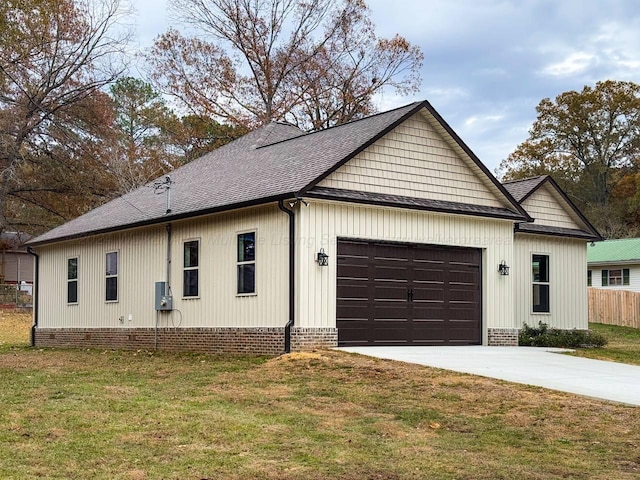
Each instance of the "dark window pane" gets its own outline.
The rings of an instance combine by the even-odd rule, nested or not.
[[[118,252],[111,252],[106,254],[106,275],[109,276],[118,274]]]
[[[543,312],[547,313],[550,312],[549,291],[549,285],[533,285],[533,312]]]
[[[629,285],[630,283],[630,273],[629,269],[623,269],[623,285]]]
[[[71,258],[69,259],[68,260],[68,279],[70,280],[74,280],[78,278],[77,276],[78,272],[77,270],[78,264],[78,258]]]
[[[117,277],[106,278],[106,301],[115,301],[118,299],[117,284]]]
[[[547,255],[532,255],[532,273],[534,282],[549,282],[549,277],[548,268],[549,258]]]
[[[184,267],[197,267],[199,260],[199,247],[199,241],[190,241],[184,243]]]
[[[245,265],[238,265],[238,293],[255,293],[255,264],[247,264]]]
[[[77,290],[77,281],[70,281],[68,282],[67,303],[77,303],[78,299]]]
[[[588,286],[592,286],[592,272],[593,271],[589,270],[587,272],[587,282]]]
[[[238,236],[238,262],[255,261],[255,232],[250,233],[240,234]]]
[[[198,296],[198,269],[192,270],[185,270],[183,278],[183,297],[189,297]]]
[[[601,273],[601,282],[602,286],[608,286],[608,270],[602,270]]]

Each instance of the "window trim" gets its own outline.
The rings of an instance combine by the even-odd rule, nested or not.
[[[617,267],[617,268],[601,269],[601,287],[622,287],[630,285],[630,268]],[[617,283],[613,284],[611,282],[612,277],[611,276],[611,271],[620,271],[620,275],[612,278],[620,278],[621,283]]]
[[[530,292],[531,308],[531,315],[551,315],[551,273],[550,269],[551,259],[550,261],[551,256],[549,253],[537,252],[531,252],[530,257],[530,268],[533,269],[533,256],[543,256],[547,257],[547,282],[535,281],[533,279],[533,275],[531,278],[531,288]],[[534,311],[533,292],[533,287],[536,285],[546,285],[548,288],[548,311]],[[533,273],[531,269],[531,274]]]
[[[79,285],[79,255],[76,255],[67,257],[66,279],[67,281],[67,305],[79,305],[79,293],[78,289]],[[76,283],[76,302],[69,302],[69,285],[72,281]],[[74,259],[76,260],[76,275],[74,279],[69,279],[69,261]]]
[[[120,259],[119,250],[106,251],[104,256],[105,262],[105,303],[118,303],[120,298],[119,294],[120,292],[119,285],[120,263]],[[107,299],[107,280],[111,278],[116,278],[116,298],[111,300]],[[108,275],[106,269],[107,271],[107,256],[114,253],[116,254],[116,275]]]
[[[236,297],[246,297],[257,296],[258,292],[257,285],[257,256],[258,232],[257,228],[239,231],[236,231],[235,253],[236,261],[235,267],[236,273]],[[254,236],[254,259],[251,261],[238,261],[238,244],[240,235],[248,234],[253,232]],[[242,265],[250,265],[254,264],[254,290],[251,292],[243,292],[245,293],[238,292],[239,268]]]
[[[200,280],[200,272],[199,272],[201,264],[201,238],[193,238],[183,239],[182,244],[183,248],[182,249],[182,299],[187,300],[194,300],[200,298],[200,290],[199,286]],[[187,271],[194,271],[194,270],[198,271],[197,277],[198,281],[196,288],[197,288],[197,295],[185,295],[185,284],[184,273]],[[196,242],[197,246],[198,264],[194,267],[186,267],[185,264],[185,255],[184,257],[186,243]]]

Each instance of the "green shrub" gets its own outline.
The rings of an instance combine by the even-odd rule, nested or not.
[[[601,347],[607,344],[607,340],[603,335],[587,330],[566,330],[551,328],[545,323],[539,322],[538,327],[531,327],[524,323],[519,335],[519,345],[524,346],[552,347],[567,348],[584,348]]]

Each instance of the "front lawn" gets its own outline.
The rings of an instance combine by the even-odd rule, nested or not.
[[[606,360],[629,364],[640,365],[640,330],[634,328],[609,325],[594,323],[590,323],[589,328],[593,331],[603,335],[608,339],[608,344],[602,348],[588,349],[578,349],[573,355],[602,360]]]
[[[27,337],[12,345],[0,332],[0,448],[0,478],[91,479],[457,479],[631,479],[640,476],[640,409],[506,382],[332,351],[293,354],[276,358],[220,357],[207,355],[88,350],[32,349],[23,345]]]

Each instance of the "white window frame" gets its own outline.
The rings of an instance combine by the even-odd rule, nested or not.
[[[200,273],[199,271],[201,263],[201,238],[191,238],[189,239],[184,239],[182,243],[182,261],[183,265],[182,286],[182,298],[186,300],[196,299],[200,299]],[[198,271],[197,278],[198,278],[197,289],[197,295],[185,295],[185,283],[184,272],[189,271],[194,271]],[[194,267],[190,266],[190,267],[185,266],[184,257],[186,243],[197,242],[197,252],[198,264]]]
[[[119,250],[114,250],[106,252],[105,253],[105,303],[119,303],[119,295],[120,291],[119,286],[120,260]],[[116,299],[107,299],[107,288],[108,280],[115,277],[116,287]],[[108,255],[116,253],[116,274],[109,274],[107,271],[107,261]]]
[[[551,315],[551,271],[550,267],[551,263],[551,257],[550,253],[544,252],[531,252],[530,258],[531,278],[531,285],[530,296],[531,302],[531,314],[536,315]],[[535,311],[534,306],[533,291],[535,285],[546,286],[548,287],[548,311]],[[543,256],[547,257],[547,281],[535,281],[533,277],[533,266],[534,256]]]
[[[236,296],[240,297],[257,296],[257,256],[258,250],[257,246],[258,242],[258,233],[257,229],[248,229],[250,230],[237,231],[236,234],[235,250],[236,262]],[[246,234],[250,234],[254,233],[254,259],[250,261],[239,261],[238,256],[238,247],[239,237]],[[251,265],[254,264],[254,288],[252,292],[238,292],[238,283],[240,276],[240,266],[247,265]]]
[[[79,301],[79,255],[72,256],[68,257],[67,256],[66,274],[67,284],[67,305],[78,305]],[[76,302],[69,302],[69,284],[74,281],[76,285]],[[69,261],[74,259],[76,260],[76,274],[75,278],[71,279],[69,277]]]

